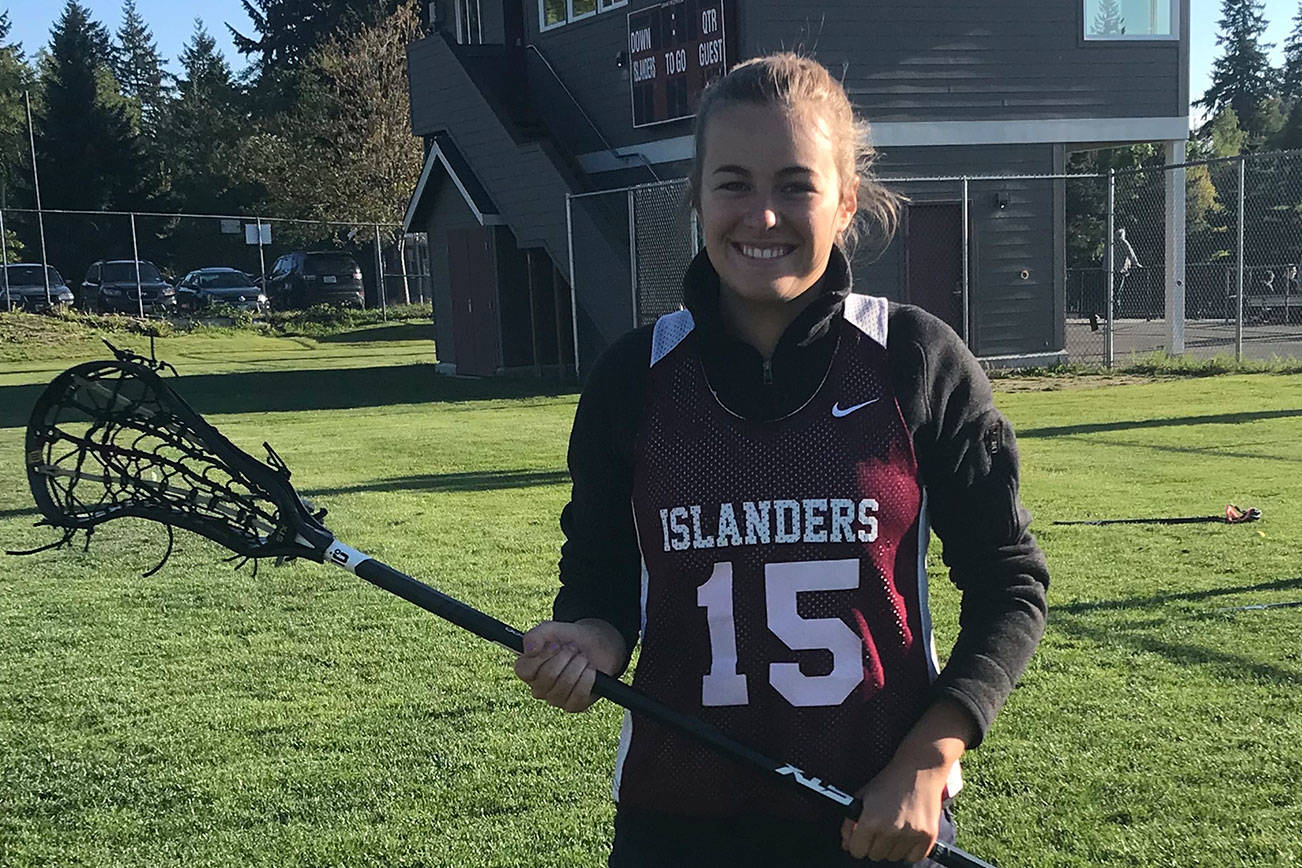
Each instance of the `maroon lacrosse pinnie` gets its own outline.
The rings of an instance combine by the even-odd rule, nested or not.
[[[690,313],[680,312],[660,318],[653,341],[648,402],[638,440],[632,505],[643,558],[642,653],[633,686],[679,711],[699,717],[760,752],[782,757],[806,775],[860,787],[882,768],[925,706],[926,692],[936,673],[926,592],[925,551],[928,533],[912,443],[888,380],[885,300],[852,294],[838,327],[838,344],[826,381],[810,401],[786,418],[758,423],[737,417],[716,400],[699,359]],[[626,715],[614,782],[615,798],[624,806],[703,816],[754,813],[811,821],[819,809],[766,777],[651,721]]]

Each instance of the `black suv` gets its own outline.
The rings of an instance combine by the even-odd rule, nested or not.
[[[176,302],[174,291],[155,265],[147,261],[118,260],[95,262],[90,266],[82,283],[79,304],[83,309],[92,311],[134,313],[143,312],[170,313],[175,312]]]
[[[74,299],[72,291],[67,287],[63,278],[53,267],[47,267],[43,274],[41,264],[12,263],[0,269],[0,310],[7,310],[11,307],[24,309],[33,312],[69,307]],[[46,293],[46,275],[48,275],[49,293],[48,300]]]
[[[335,251],[292,252],[277,259],[265,282],[265,292],[275,309],[304,308],[323,303],[347,306],[364,307],[364,292],[360,267],[350,255]]]

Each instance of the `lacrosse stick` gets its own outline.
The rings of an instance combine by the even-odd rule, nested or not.
[[[1122,524],[1160,524],[1167,525],[1201,523],[1241,524],[1260,520],[1262,512],[1253,506],[1245,510],[1228,503],[1222,515],[1165,517],[1054,521],[1053,525],[1081,525],[1098,526]]]
[[[386,565],[334,538],[322,521],[325,514],[301,498],[289,482],[290,471],[268,444],[265,463],[243,452],[205,420],[163,382],[154,369],[162,364],[120,352],[118,360],[84,363],[60,374],[37,400],[26,435],[26,458],[29,481],[44,524],[63,529],[63,539],[28,553],[69,545],[77,531],[89,533],[99,524],[120,517],[138,517],[167,525],[171,552],[171,527],[185,528],[217,542],[246,560],[302,558],[338,566],[475,634],[519,654],[523,651],[521,632]],[[598,672],[592,692],[641,715],[677,729],[728,756],[748,764],[857,820],[863,803],[845,790],[791,765],[764,756],[700,720],[675,711],[614,678]],[[929,857],[948,868],[992,868],[989,863],[938,841]]]

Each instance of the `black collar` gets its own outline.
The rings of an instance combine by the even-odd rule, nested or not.
[[[696,325],[697,344],[712,390],[725,407],[743,418],[761,420],[781,419],[805,404],[821,383],[836,348],[838,330],[834,327],[842,315],[845,298],[852,288],[848,261],[839,248],[834,248],[825,273],[809,291],[818,295],[784,331],[770,360],[765,360],[756,349],[726,331],[719,308],[720,278],[703,250],[689,266],[684,281],[684,299]]]
[[[792,322],[779,340],[779,347],[786,345],[806,346],[828,334],[835,319],[841,316],[845,299],[852,289],[852,276],[848,260],[839,246],[833,246],[826,270],[817,283],[807,291],[818,295]],[[683,280],[683,297],[697,327],[703,336],[714,339],[726,332],[720,308],[720,278],[703,248],[689,265]]]

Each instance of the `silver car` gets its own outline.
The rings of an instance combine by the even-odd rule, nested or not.
[[[74,295],[60,274],[52,267],[47,267],[49,290],[48,301],[46,294],[46,284],[40,264],[14,263],[0,269],[0,310],[21,309],[31,312],[41,312],[52,309],[72,307]]]

